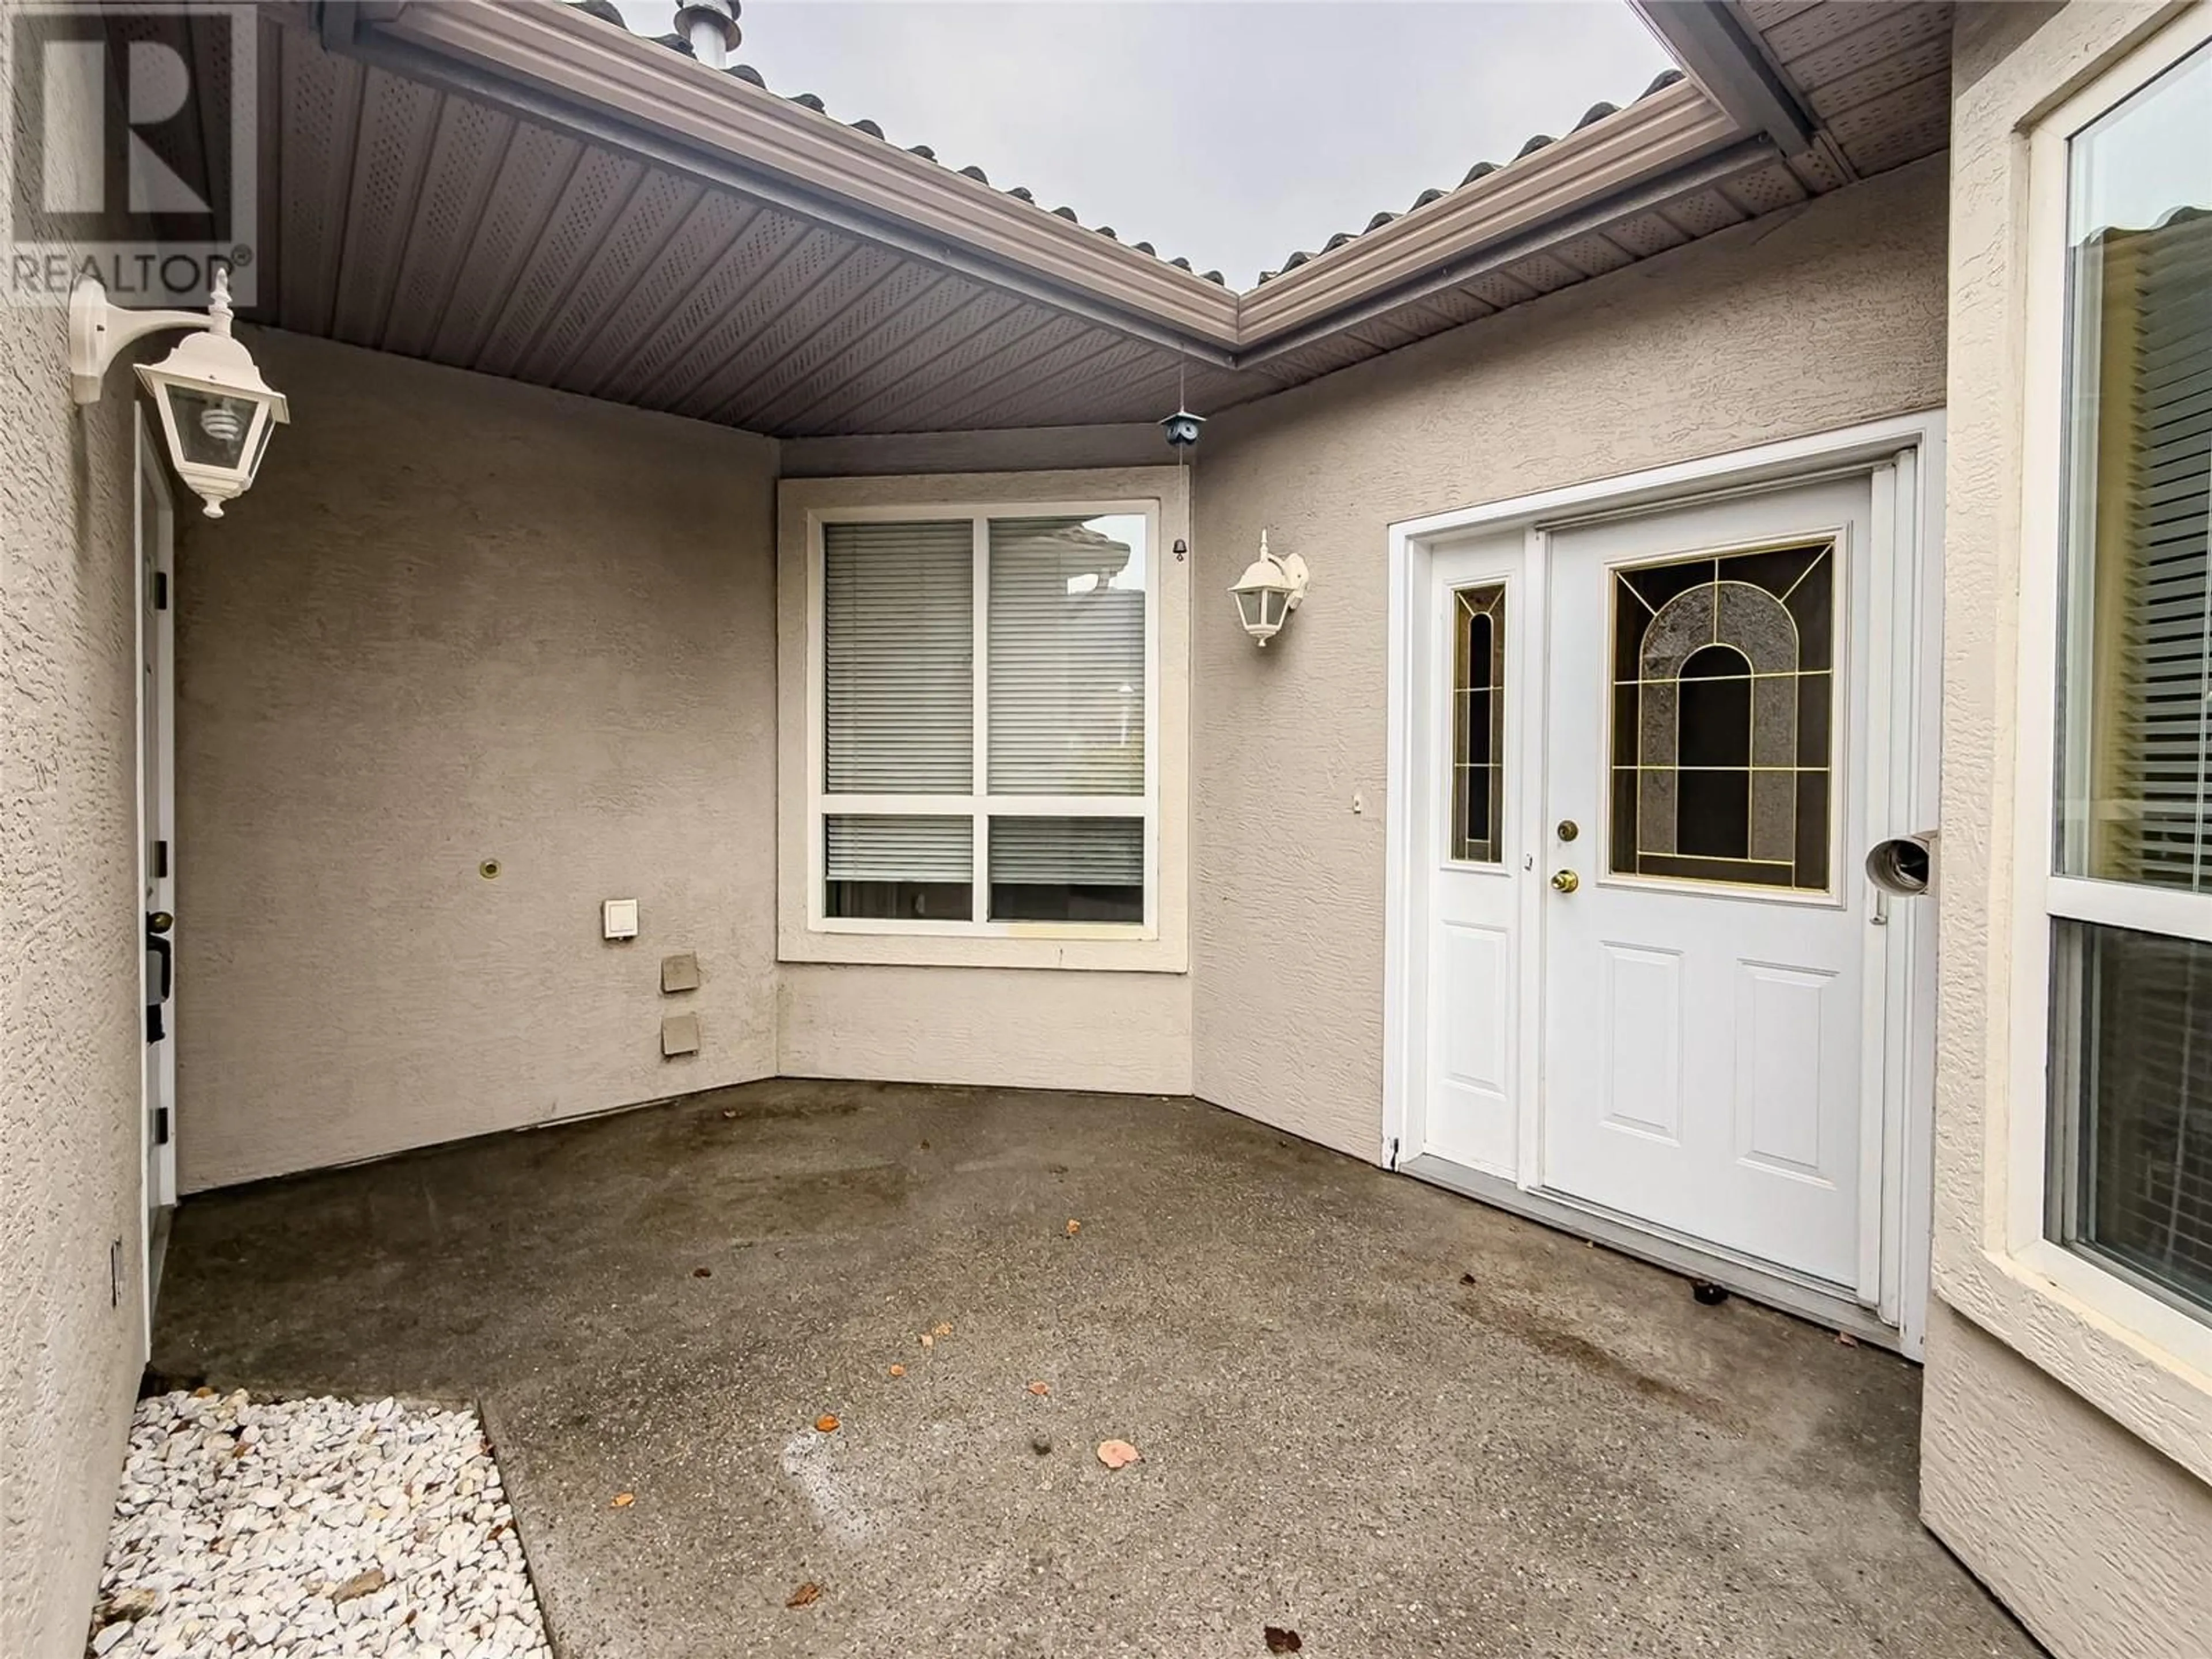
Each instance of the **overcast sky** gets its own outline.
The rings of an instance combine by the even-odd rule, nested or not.
[[[840,119],[872,118],[899,144],[927,143],[948,166],[981,165],[995,186],[1027,185],[1045,206],[1072,205],[1082,220],[1221,271],[1238,288],[1338,230],[1360,230],[1377,210],[1404,210],[1424,188],[1455,186],[1475,161],[1507,161],[1531,133],[1564,134],[1593,101],[1629,102],[1669,60],[1622,0],[745,0],[739,52],[779,94],[816,93]],[[667,33],[673,0],[618,0],[635,30]]]

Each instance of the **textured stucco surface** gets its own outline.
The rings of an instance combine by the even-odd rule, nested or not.
[[[1938,1302],[1931,1310],[1923,1396],[1923,1518],[2059,1659],[2202,1659],[2212,1648],[2212,1491],[1976,1325]]]
[[[1383,1006],[1387,526],[1396,520],[1940,405],[1943,394],[1945,163],[1938,157],[1225,415],[1209,427],[1197,464],[1194,905],[1194,1084],[1200,1096],[1364,1158],[1380,1151]],[[1303,554],[1313,571],[1310,598],[1284,635],[1262,653],[1237,631],[1221,593],[1253,556],[1263,526],[1275,550]]]
[[[844,1078],[1028,1088],[1059,1088],[1074,1078],[1085,1089],[1139,1093],[1184,1094],[1191,1091],[1190,981],[1187,975],[1066,970],[787,963],[781,968],[781,1072],[796,1078]]]
[[[744,434],[288,335],[253,332],[248,342],[293,408],[256,484],[216,533],[187,541],[179,581],[179,1182],[186,1191],[750,1079],[775,1072],[773,443]],[[660,1018],[672,1011],[698,1014],[703,1044],[696,1057],[661,1059]],[[599,903],[610,896],[640,900],[642,933],[629,945],[601,939]],[[659,957],[696,951],[702,988],[664,997]]]
[[[143,1344],[141,1103],[136,793],[136,617],[131,503],[131,376],[118,365],[103,402],[82,413],[70,401],[64,312],[0,303],[0,1654],[9,1659],[70,1659],[82,1651]],[[119,1304],[111,1296],[110,1249],[119,1240],[125,1274]]]
[[[1928,1341],[1922,1502],[1929,1523],[2061,1659],[2202,1659],[2212,1648],[2212,1491],[2052,1375],[2094,1390],[2181,1445],[2212,1435],[2212,1405],[2160,1364],[1989,1259],[2003,1231],[1989,1159],[2010,1106],[2014,746],[2021,535],[2021,270],[2016,252],[2026,200],[2022,125],[2085,79],[2157,19],[2156,5],[1978,6],[1962,13],[1956,33],[1948,464],[1935,1237],[1936,1304]]]

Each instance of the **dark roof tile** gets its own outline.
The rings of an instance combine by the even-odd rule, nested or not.
[[[1322,248],[1323,254],[1393,222],[1401,215],[1387,210],[1376,213],[1359,233],[1342,232],[1331,236]],[[613,0],[568,0],[568,4],[601,21],[628,27]],[[1571,131],[1579,131],[1617,112],[1616,106],[1601,100],[1585,112]],[[1316,255],[1301,249],[1291,254],[1279,271],[1262,271],[1258,278],[1262,283],[1311,261]],[[1638,97],[1645,99],[1683,80],[1682,71],[1672,68],[1657,76]],[[749,64],[729,65],[728,74],[765,90],[768,83],[759,71]],[[689,57],[696,56],[687,38],[672,33],[654,37],[657,43]],[[1460,182],[1462,189],[1499,170],[1496,163],[1477,162]],[[1514,156],[1516,161],[1555,142],[1548,134],[1533,135]],[[799,93],[788,100],[818,113],[828,114],[823,100],[812,93]],[[885,137],[878,123],[864,118],[850,123],[851,129],[880,140]],[[1433,188],[1422,191],[1412,206],[1417,210],[1450,192]],[[938,160],[933,149],[924,143],[909,147],[908,153],[933,163]],[[979,166],[959,168],[962,174],[988,185],[988,177]],[[1026,187],[1014,186],[1005,193],[1032,204],[1036,198]],[[1079,226],[1079,217],[1071,207],[1053,208],[1054,214]],[[1218,270],[1204,272],[1202,279],[1226,287],[1224,275]],[[1094,234],[1118,242],[1120,237],[1111,227],[1100,226]],[[1179,256],[1168,262],[1182,270],[1194,270],[1189,259]],[[1160,257],[1149,241],[1130,245],[1147,255]]]

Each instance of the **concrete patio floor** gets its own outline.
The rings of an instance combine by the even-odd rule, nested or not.
[[[565,1656],[1256,1656],[1267,1625],[1297,1631],[1306,1656],[1753,1656],[2026,1659],[2039,1650],[1917,1522],[1917,1376],[1908,1364],[1740,1300],[1704,1309],[1680,1279],[1189,1101],[782,1082],[186,1200],[178,1217],[158,1315],[156,1370],[226,1387],[478,1399],[496,1444],[556,1648]],[[1109,1473],[1092,1453],[1109,1437],[1134,1442],[1145,1462]]]

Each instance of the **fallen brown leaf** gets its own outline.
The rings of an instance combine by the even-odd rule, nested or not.
[[[700,1266],[693,1268],[693,1277],[702,1279],[711,1277],[712,1272],[710,1267],[704,1266]]]
[[[735,1109],[724,1109],[720,1115],[726,1120],[733,1120],[738,1117],[738,1114]]]
[[[822,1592],[820,1585],[811,1580],[798,1584],[786,1602],[787,1607],[796,1608],[807,1607],[818,1600]]]
[[[1108,1440],[1099,1443],[1095,1453],[1098,1461],[1110,1470],[1116,1470],[1142,1461],[1141,1453],[1132,1443],[1121,1440]]]
[[[1081,1225],[1079,1221],[1071,1218],[1066,1224],[1066,1235],[1071,1237],[1076,1236],[1080,1232]]]
[[[1269,1654],[1279,1655],[1301,1651],[1303,1645],[1302,1638],[1295,1630],[1267,1626],[1263,1628],[1263,1640]]]
[[[617,1494],[611,1500],[611,1508],[623,1509],[632,1506],[635,1500],[634,1492],[623,1492]]]
[[[840,1427],[840,1419],[834,1415],[825,1413],[816,1419],[814,1425],[818,1431],[824,1434],[834,1432]]]
[[[918,1339],[920,1346],[926,1349],[933,1347],[934,1338],[927,1332],[920,1335]]]
[[[947,1337],[953,1334],[953,1327],[949,1323],[941,1322],[933,1328],[933,1334],[938,1337]]]
[[[344,1581],[331,1593],[333,1604],[343,1603],[369,1594],[383,1587],[387,1583],[386,1575],[380,1568],[370,1568]]]
[[[888,1369],[888,1375],[894,1378],[902,1377],[906,1375],[906,1368],[903,1364],[893,1364]]]
[[[1042,1381],[1034,1381],[1028,1385],[1028,1390],[1031,1395],[1042,1397],[1048,1396],[1051,1391],[1048,1384]]]
[[[1858,1340],[1848,1332],[1838,1332],[1835,1339],[1838,1345],[1848,1347],[1855,1347],[1859,1346]]]

